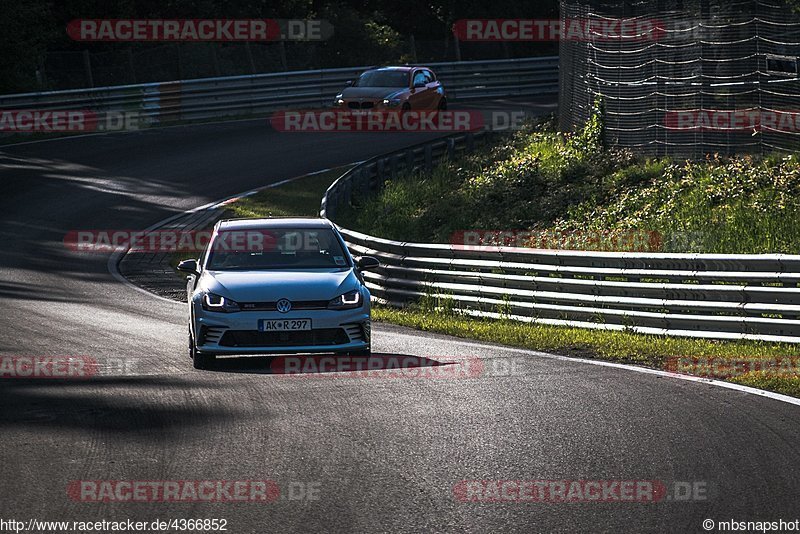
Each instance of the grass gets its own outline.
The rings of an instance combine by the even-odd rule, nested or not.
[[[229,205],[230,217],[272,217],[289,216],[312,217],[318,216],[322,197],[331,183],[349,169],[349,165],[333,169],[320,173],[302,177],[277,187],[266,189],[254,195],[243,198]]]
[[[725,380],[800,398],[800,375],[796,374],[800,352],[796,346],[752,341],[721,341],[636,334],[627,332],[584,329],[470,317],[451,312],[436,311],[413,307],[400,309],[377,305],[373,309],[373,319],[416,329],[487,342],[564,355],[631,364]],[[783,371],[748,370],[780,365],[792,362],[792,367]]]
[[[553,122],[546,121],[504,137],[493,146],[456,161],[446,161],[431,171],[405,174],[388,181],[380,194],[360,199],[336,221],[349,228],[385,238],[421,242],[458,242],[464,231],[531,231],[535,237],[512,242],[484,243],[551,248],[726,253],[796,253],[800,248],[800,157],[793,155],[746,156],[726,158],[714,156],[699,162],[675,162],[667,158],[641,158],[626,150],[604,148],[599,140],[596,125],[574,135],[555,132]]]
[[[251,196],[242,198],[228,205],[220,218],[247,218],[295,216],[306,217],[318,216],[322,196],[331,183],[349,169],[351,165],[346,165],[315,174],[300,177],[279,186],[265,189]],[[195,252],[176,252],[170,258],[170,265],[179,277],[186,276],[176,270],[177,265],[181,260],[197,258],[199,254]]]

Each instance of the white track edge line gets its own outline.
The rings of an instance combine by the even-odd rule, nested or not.
[[[606,361],[572,357],[553,354],[498,344],[496,345],[477,342],[468,339],[458,338],[463,344],[484,349],[500,350],[537,356],[536,357],[608,367],[664,377],[711,385],[759,396],[786,403],[800,406],[800,398],[724,381],[649,368],[641,366]],[[414,338],[412,334],[394,333],[399,335]]]

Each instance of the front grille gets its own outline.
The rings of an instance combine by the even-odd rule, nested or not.
[[[314,310],[327,309],[328,305],[328,300],[316,300],[314,301],[292,301],[292,310]],[[240,308],[244,311],[277,311],[277,301],[272,302],[250,302],[240,303]]]
[[[349,102],[347,106],[351,109],[369,109],[374,107],[374,102],[369,101],[366,101],[362,102]]]
[[[230,330],[225,333],[219,343],[220,346],[233,347],[281,347],[323,345],[334,345],[347,344],[349,341],[347,333],[341,328],[333,328],[329,329],[320,329],[304,331],[270,332],[264,332],[248,330]]]

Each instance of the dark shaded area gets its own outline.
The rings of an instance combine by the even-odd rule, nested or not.
[[[451,28],[456,20],[468,18],[558,18],[558,2],[554,0],[526,4],[511,0],[498,0],[489,4],[479,0],[456,2],[452,0],[411,0],[400,2],[385,0],[314,0],[310,2],[233,0],[225,2],[200,2],[185,0],[173,2],[124,0],[112,2],[92,0],[32,0],[5,10],[0,21],[0,93],[78,88],[284,71],[420,61],[425,62],[465,59],[494,59],[554,54],[557,48],[556,42],[466,42],[457,47]],[[333,27],[333,35],[326,41],[289,40],[285,42],[81,42],[71,40],[66,31],[67,24],[74,19],[256,19],[260,18],[325,20]]]
[[[447,362],[406,354],[382,354],[375,353],[370,357],[351,357],[332,354],[318,355],[295,355],[220,357],[206,370],[214,372],[268,374],[289,378],[301,375],[322,375],[334,373],[343,378],[381,378],[380,372],[384,371],[397,374],[406,372],[409,378],[422,375],[414,370],[454,365],[454,362]]]
[[[219,389],[221,385],[209,382],[161,377],[107,377],[87,380],[0,378],[0,428],[27,426],[45,431],[55,429],[75,429],[87,432],[105,432],[122,433],[143,439],[162,440],[190,428],[206,426],[215,422],[243,416],[234,407],[218,404],[176,402],[177,394],[187,390],[212,392]]]

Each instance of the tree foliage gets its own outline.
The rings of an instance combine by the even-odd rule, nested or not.
[[[36,89],[36,72],[48,51],[80,51],[101,52],[131,45],[127,43],[80,43],[70,40],[65,31],[66,24],[75,18],[322,18],[334,23],[334,37],[319,48],[319,67],[333,67],[407,60],[407,50],[401,46],[403,38],[413,34],[417,40],[437,40],[447,44],[453,22],[462,18],[557,18],[558,4],[556,0],[528,3],[515,0],[498,0],[488,3],[482,0],[351,0],[123,0],[0,0],[0,93]]]

